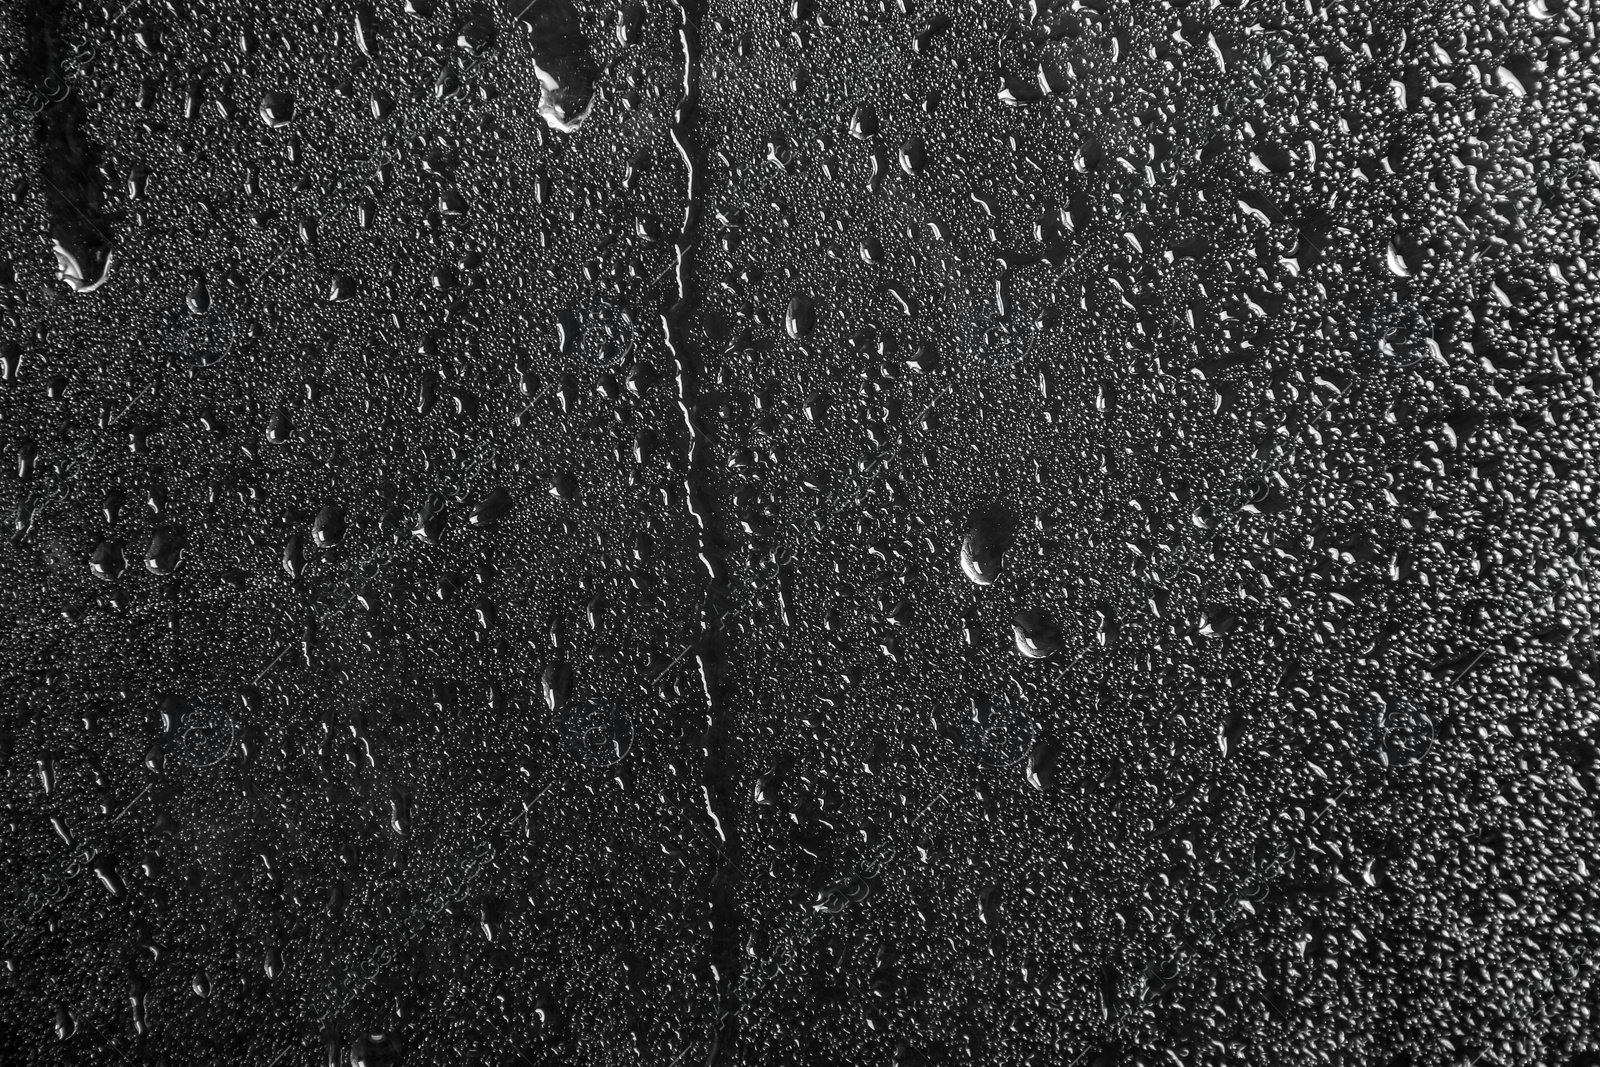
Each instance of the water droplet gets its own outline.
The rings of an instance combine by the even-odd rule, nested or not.
[[[261,96],[258,107],[259,114],[263,123],[272,128],[279,128],[289,125],[295,116],[295,103],[293,95],[286,90],[272,89],[267,91]]]

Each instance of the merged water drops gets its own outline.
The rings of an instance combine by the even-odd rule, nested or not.
[[[582,125],[594,106],[594,95],[599,73],[580,22],[577,9],[565,0],[545,0],[539,3],[525,6],[516,17],[527,29],[539,91],[538,114],[552,129],[571,134]]]

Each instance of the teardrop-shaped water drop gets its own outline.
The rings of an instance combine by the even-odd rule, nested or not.
[[[816,311],[814,298],[808,294],[797,294],[792,297],[787,309],[785,319],[785,330],[791,338],[800,339],[810,334],[815,326]]]

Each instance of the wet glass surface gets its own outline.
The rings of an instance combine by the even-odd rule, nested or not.
[[[395,0],[262,6],[228,0],[32,1],[1,11],[0,391],[6,699],[0,713],[0,1061],[22,1064],[1129,1064],[1590,1064],[1593,1058],[1597,758],[1595,441],[1596,17],[1585,3],[1114,2]]]

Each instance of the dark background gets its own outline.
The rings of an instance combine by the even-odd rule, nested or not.
[[[8,1063],[1589,1064],[1596,936],[1594,502],[1595,21],[1587,4],[1047,3],[474,4],[34,1],[4,12],[0,435],[7,464],[0,849],[2,1060]]]

